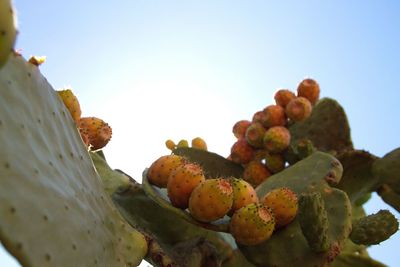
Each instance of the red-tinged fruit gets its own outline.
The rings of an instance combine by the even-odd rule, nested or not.
[[[245,136],[247,142],[252,146],[256,148],[259,148],[263,147],[263,138],[266,131],[264,127],[261,123],[253,123],[247,128]]]
[[[73,93],[71,89],[66,89],[58,91],[57,92],[58,94],[62,100],[64,104],[70,113],[74,121],[78,124],[81,117],[81,110],[79,102],[77,98]]]
[[[245,137],[245,134],[248,127],[250,126],[251,122],[247,120],[241,120],[237,122],[236,122],[233,127],[232,131],[234,135],[237,139],[241,139]]]
[[[308,118],[311,114],[312,110],[312,106],[310,102],[307,98],[303,97],[297,97],[292,100],[289,103],[286,107],[286,114],[289,119],[295,122],[303,121],[304,120]]]
[[[272,127],[267,130],[264,136],[264,147],[271,153],[280,153],[286,150],[289,146],[291,137],[288,129],[284,127],[280,126],[274,126],[276,127]]]
[[[275,228],[275,220],[272,212],[270,208],[262,204],[257,203],[252,203],[241,208],[234,213],[231,219],[230,224],[230,231],[234,238],[237,243],[243,245],[250,246],[259,244],[269,239],[271,236]]]
[[[255,149],[251,146],[249,145],[245,139],[240,139],[236,142],[235,142],[231,148],[231,152],[230,157],[233,162],[240,164],[245,164],[249,162],[253,159]]]
[[[204,222],[211,222],[224,217],[231,209],[233,204],[233,189],[231,185],[227,179],[217,178],[219,179],[209,179],[201,183],[193,190],[191,195],[189,199],[189,210],[193,218],[199,221]]]
[[[262,123],[265,128],[267,128],[275,126],[282,126],[286,125],[287,120],[284,108],[278,105],[268,105],[263,111]]]
[[[205,177],[202,169],[199,165],[192,163],[188,163],[179,166],[174,170],[170,174],[168,179],[167,188],[168,196],[173,206],[184,209],[188,208],[189,198],[192,192],[196,186],[205,181]]]
[[[233,203],[232,208],[230,212],[232,213],[241,208],[249,204],[254,203],[258,203],[259,199],[258,198],[255,190],[252,185],[245,181],[245,180],[232,177],[232,178],[229,179],[233,189]]]
[[[273,173],[277,173],[281,171],[285,168],[285,160],[282,154],[278,154],[268,153],[265,156],[265,164],[268,169],[269,170]]]
[[[319,84],[313,79],[307,78],[302,81],[298,86],[297,91],[297,96],[307,98],[311,103],[313,105],[319,100],[320,90]]]
[[[89,138],[90,148],[92,150],[97,150],[103,148],[110,140],[112,136],[112,129],[107,123],[100,119],[95,117],[84,117],[79,120],[79,128],[83,129],[87,133]]]
[[[269,177],[272,176],[270,172],[262,162],[254,160],[250,162],[245,166],[243,174],[243,178],[248,182],[254,187],[256,187],[264,181]]]
[[[192,139],[191,144],[193,148],[201,149],[202,150],[206,150],[207,152],[207,145],[205,141],[201,138],[199,137],[195,137],[197,138]]]
[[[296,217],[298,210],[298,200],[296,195],[293,191],[286,187],[282,187],[273,190],[268,193],[262,198],[261,203],[270,207],[272,210],[275,217],[277,227],[282,227],[288,225]]]
[[[261,123],[263,122],[264,112],[262,109],[261,111],[257,111],[256,114],[255,112],[252,118],[252,123]]]
[[[284,108],[286,108],[287,104],[293,99],[296,97],[295,93],[287,89],[281,89],[276,92],[274,97],[276,104]]]
[[[177,155],[171,154],[173,155],[168,155],[162,156],[152,163],[148,171],[147,177],[149,182],[161,188],[167,187],[169,177],[172,171],[176,169],[177,167],[182,165],[186,163],[186,160],[182,157]]]

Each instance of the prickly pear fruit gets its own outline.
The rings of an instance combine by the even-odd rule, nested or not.
[[[353,222],[353,227],[352,231],[350,235],[350,239],[356,244],[369,245],[374,245],[386,240],[392,235],[397,232],[399,227],[399,223],[395,217],[387,210],[380,210],[378,213],[363,217]]]
[[[149,182],[159,187],[163,188],[167,187],[169,177],[172,171],[176,169],[179,166],[184,164],[186,160],[182,157],[177,155],[173,155],[168,155],[162,156],[159,158],[154,162],[153,162],[148,171],[148,178]]]
[[[266,153],[264,158],[265,160],[265,165],[272,173],[276,173],[282,171],[285,167],[285,160],[282,154]]]
[[[92,150],[97,150],[103,148],[110,140],[112,136],[112,129],[107,123],[100,119],[95,117],[84,117],[79,120],[79,128],[80,128],[84,129],[87,133],[89,138],[90,148]]]
[[[168,149],[172,151],[173,150],[176,148],[176,144],[170,139],[169,139],[165,141],[165,144]]]
[[[191,144],[193,148],[201,149],[203,150],[207,150],[207,145],[205,141],[201,138],[199,137],[195,137],[197,138],[192,139]]]
[[[184,139],[182,139],[178,142],[177,147],[181,148],[179,147],[189,147],[188,141]]]
[[[261,118],[263,126],[267,128],[275,126],[284,126],[286,123],[286,116],[285,111],[282,106],[276,105],[268,105],[263,111],[263,117]]]
[[[271,174],[264,164],[259,161],[254,160],[250,162],[246,165],[243,173],[243,177],[244,179],[255,187],[256,187],[269,177]]]
[[[253,123],[247,128],[245,136],[246,140],[250,145],[254,147],[259,148],[263,147],[263,138],[266,131],[264,127],[261,123]]]
[[[241,120],[237,122],[236,122],[233,127],[232,131],[234,135],[237,139],[240,139],[245,137],[245,135],[247,128],[251,123],[250,121],[246,120]]]
[[[287,89],[281,89],[276,92],[274,97],[276,104],[284,108],[286,108],[287,104],[293,99],[297,96],[291,91]]]
[[[324,200],[319,192],[315,192],[313,193],[305,194],[300,197],[299,202],[299,209],[298,218],[302,232],[306,239],[311,249],[316,252],[323,252],[329,249],[330,245],[328,239],[328,226],[329,224],[327,216],[327,212],[325,208]]]
[[[199,221],[204,222],[210,222],[219,219],[223,217],[229,212],[232,207],[233,203],[233,189],[231,185],[227,179],[217,178],[219,179],[210,179],[205,181],[201,183],[193,190],[191,195],[189,199],[189,210],[193,218]]]
[[[264,111],[262,109],[261,111],[257,111],[256,114],[255,112],[252,118],[252,123],[262,123],[264,115]]]
[[[277,227],[282,227],[287,225],[296,217],[298,209],[298,200],[296,195],[293,191],[286,187],[281,187],[273,190],[266,194],[261,201],[264,205],[268,206],[272,209],[275,219]]]
[[[174,170],[173,170],[169,176],[168,182],[167,184],[168,196],[173,206],[184,209],[188,208],[189,198],[195,187],[205,180],[202,168],[198,165],[193,163],[188,163],[179,166]]]
[[[87,149],[88,147],[89,149],[90,143],[89,136],[87,130],[80,128],[79,129],[79,133],[80,131],[81,138]]]
[[[15,12],[13,8],[11,0],[0,0],[0,68],[5,64],[8,58],[11,53],[15,43],[17,33],[16,24],[16,19]]]
[[[258,198],[256,193],[255,190],[252,185],[245,181],[245,180],[232,177],[232,178],[229,179],[233,189],[233,203],[231,211],[232,213],[237,210],[249,204],[254,203],[258,203]]]
[[[29,58],[28,62],[36,66],[39,66],[43,64],[46,60],[46,56],[33,56]]]
[[[254,153],[254,148],[249,145],[245,139],[240,139],[235,142],[231,148],[231,152],[230,157],[233,162],[240,164],[245,164],[249,162],[253,159]]]
[[[230,231],[237,243],[249,246],[258,244],[269,239],[273,232],[275,227],[275,222],[272,210],[268,207],[262,204],[257,203],[253,203],[245,206],[236,211],[233,215],[230,222]]]
[[[311,114],[312,110],[312,106],[310,102],[307,98],[303,97],[296,97],[290,101],[286,107],[285,111],[288,118],[293,121],[296,122],[302,121],[308,118]]]
[[[319,100],[320,90],[319,84],[314,80],[309,78],[302,80],[302,82],[298,85],[297,92],[297,96],[307,98],[311,103],[313,105]]]
[[[280,126],[274,126],[276,127],[272,127],[267,130],[264,136],[264,146],[269,152],[274,153],[280,153],[286,150],[288,147],[290,143],[290,139],[291,139],[290,133],[287,128]]]
[[[81,110],[79,102],[77,98],[73,93],[71,89],[66,89],[58,91],[57,92],[58,94],[69,111],[74,121],[78,124],[81,117]]]

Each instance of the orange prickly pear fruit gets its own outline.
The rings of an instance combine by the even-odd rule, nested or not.
[[[252,185],[245,181],[245,180],[232,177],[232,178],[229,179],[233,189],[233,204],[230,212],[232,213],[237,210],[251,203],[256,203],[259,201],[255,190]]]
[[[269,170],[273,173],[276,173],[282,171],[285,167],[285,160],[282,154],[277,154],[267,153],[265,156],[265,164],[268,169]]]
[[[253,147],[249,145],[245,139],[240,139],[236,142],[235,142],[231,148],[231,152],[230,157],[232,161],[239,164],[243,164],[247,163],[252,160],[254,155],[254,151],[255,151]]]
[[[234,135],[237,139],[241,139],[245,137],[245,134],[248,126],[250,126],[251,122],[247,120],[241,120],[237,122],[236,122],[233,127],[232,131]]]
[[[280,153],[287,149],[290,143],[291,138],[289,130],[287,128],[280,126],[274,126],[276,127],[272,127],[267,130],[264,136],[264,146],[269,152],[274,153]]]
[[[252,187],[256,187],[269,177],[271,174],[264,164],[259,161],[254,160],[250,162],[245,166],[243,174],[243,178],[248,182],[254,186]]]
[[[176,144],[170,139],[169,139],[165,141],[165,144],[168,149],[172,151],[173,150],[176,148]]]
[[[264,115],[264,111],[262,109],[261,111],[257,111],[256,114],[255,112],[252,118],[252,123],[262,123]]]
[[[90,147],[91,145],[91,150],[97,150],[102,148],[108,143],[112,136],[112,129],[107,123],[100,119],[95,117],[84,117],[79,120],[79,128],[83,129],[87,134],[89,139]]]
[[[209,179],[201,183],[193,190],[191,195],[189,199],[189,210],[193,218],[199,221],[204,222],[210,222],[219,219],[223,217],[231,210],[233,203],[233,189],[231,185],[227,179],[217,178],[219,179]]]
[[[235,240],[238,244],[247,245],[247,246],[256,245],[269,239],[273,232],[275,227],[275,221],[274,216],[270,208],[262,204],[257,203],[253,203],[245,206],[236,211],[233,215],[230,222],[230,231],[233,236]]]
[[[247,143],[254,147],[259,148],[263,147],[263,138],[266,131],[264,127],[261,123],[253,123],[247,128],[245,136]]]
[[[263,126],[267,128],[275,126],[283,126],[285,125],[287,121],[285,112],[284,108],[278,105],[268,105],[263,111],[263,117],[261,118]]]
[[[64,104],[70,112],[71,116],[76,123],[78,124],[81,117],[81,110],[79,102],[77,98],[73,93],[71,89],[65,89],[63,90],[57,91],[58,94],[61,98]]]
[[[148,171],[147,176],[149,182],[161,188],[167,187],[169,177],[172,171],[176,169],[179,165],[180,166],[187,162],[183,157],[176,155],[172,154],[170,155],[166,155],[159,158],[154,162],[153,162]]]
[[[195,137],[197,138],[194,138],[191,142],[192,147],[195,148],[203,150],[207,150],[207,145],[205,141],[201,138],[199,137]]]
[[[196,186],[205,181],[205,177],[202,169],[198,164],[190,163],[180,165],[174,170],[170,173],[167,184],[168,196],[173,206],[184,209],[188,208],[189,198],[192,192]]]
[[[309,78],[302,80],[302,82],[298,85],[297,92],[297,96],[307,98],[311,103],[313,105],[319,100],[320,90],[319,84],[314,80]]]
[[[310,115],[312,111],[312,106],[310,102],[307,98],[303,97],[296,97],[290,101],[286,107],[286,114],[288,118],[295,122],[302,121],[308,118]]]
[[[298,209],[298,200],[296,195],[293,191],[286,187],[281,187],[283,188],[278,188],[273,190],[268,193],[262,198],[261,203],[270,207],[272,210],[275,217],[277,227],[282,227],[288,224],[296,217]]]
[[[287,104],[293,99],[296,97],[295,93],[287,89],[281,89],[276,92],[274,97],[276,104],[284,108],[286,108]]]

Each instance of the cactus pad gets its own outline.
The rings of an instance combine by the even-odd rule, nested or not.
[[[392,190],[398,194],[400,194],[400,147],[386,154],[383,158],[377,160],[374,164],[373,169],[374,174],[382,180],[382,181],[390,186]]]
[[[67,110],[57,94],[35,66],[26,62],[23,58],[12,55],[0,72],[0,141],[1,145],[0,160],[0,240],[9,251],[25,266],[137,266],[146,253],[147,244],[142,234],[130,227],[119,214],[103,189],[100,180],[76,127]]]

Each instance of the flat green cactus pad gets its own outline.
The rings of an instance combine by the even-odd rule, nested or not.
[[[0,239],[6,248],[25,266],[41,267],[52,266],[137,266],[146,254],[147,244],[142,234],[130,227],[123,219],[113,205],[111,200],[102,187],[101,182],[71,117],[56,93],[34,65],[28,63],[21,57],[11,56],[6,64],[0,71],[0,212]]]
[[[374,163],[373,170],[374,174],[381,179],[384,183],[388,184],[395,193],[400,194],[400,148],[398,148],[388,153],[383,157],[379,159]]]
[[[343,191],[330,187],[326,181],[327,176],[332,177],[336,177],[340,181],[341,173],[341,165],[336,159],[328,154],[321,152],[317,152],[281,172],[270,177],[259,186],[256,190],[260,199],[268,192],[279,187],[288,187],[294,191],[298,195],[305,192],[312,192],[316,191],[320,192],[324,200],[329,222],[328,235],[329,242],[331,246],[327,252],[321,253],[315,253],[309,247],[307,241],[303,235],[297,218],[286,227],[275,232],[270,239],[259,245],[253,246],[240,246],[241,250],[246,257],[256,265],[281,267],[298,266],[299,261],[306,266],[323,266],[337,256],[345,240],[348,236],[351,230],[351,207],[350,202],[347,196]]]
[[[345,113],[343,109],[337,101],[329,98],[322,98],[314,107],[311,116],[303,122],[298,122],[291,125],[289,129],[292,137],[292,143],[295,143],[297,140],[306,138],[311,140],[313,144],[318,150],[328,152],[335,151],[338,153],[354,148],[351,140],[349,124]]]

